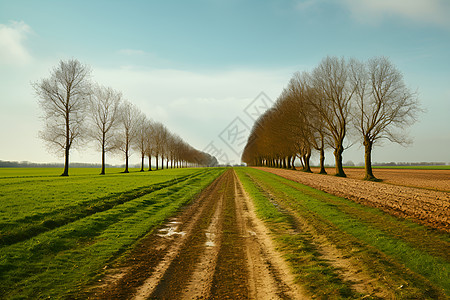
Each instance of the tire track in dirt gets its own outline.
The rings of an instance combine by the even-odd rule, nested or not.
[[[217,230],[221,225],[223,205],[223,192],[230,175],[226,172],[221,179],[221,181],[214,190],[213,193],[208,195],[205,199],[204,209],[196,216],[197,220],[192,228],[186,229],[189,233],[188,237],[180,248],[175,258],[168,262],[161,262],[166,270],[163,277],[160,278],[153,276],[147,280],[141,288],[148,289],[154,288],[151,293],[147,292],[144,298],[139,297],[139,289],[135,299],[155,298],[158,299],[192,299],[196,297],[206,297],[208,293],[217,255],[217,247],[214,242],[220,239],[221,232]]]
[[[218,256],[218,249],[220,249],[222,226],[223,202],[223,194],[218,201],[216,209],[211,221],[205,233],[206,237],[205,248],[204,252],[193,272],[191,279],[187,287],[184,289],[182,299],[197,299],[208,298],[210,294],[210,289],[212,284],[212,280]]]
[[[294,278],[280,254],[276,251],[268,232],[261,221],[257,218],[253,204],[245,192],[239,180],[233,170],[231,179],[227,184],[227,189],[224,200],[225,204],[222,241],[218,256],[218,260],[212,283],[211,292],[208,298],[217,299],[240,299],[244,298],[255,299],[304,299],[308,298],[301,288],[294,283]]]
[[[294,282],[294,278],[280,254],[275,249],[267,229],[256,216],[254,207],[233,170],[228,170],[199,195],[199,197],[176,218],[172,219],[162,229],[147,236],[135,251],[129,255],[130,259],[107,278],[100,291],[95,294],[95,298],[116,299],[146,299],[150,298],[165,299],[196,299],[200,298],[217,299],[240,299],[244,298],[261,299],[306,299],[305,294]]]
[[[287,264],[281,256],[279,252],[277,252],[270,236],[269,230],[265,227],[263,223],[256,215],[256,210],[252,201],[245,191],[240,180],[236,178],[235,183],[237,214],[244,232],[247,236],[246,240],[247,258],[250,276],[253,280],[250,284],[250,298],[255,299],[303,299],[307,298],[305,291],[295,284],[295,278],[291,273]]]
[[[194,270],[193,266],[197,265],[201,259],[200,255],[205,256],[205,245],[207,241],[205,233],[213,217],[213,212],[218,211],[219,216],[221,207],[217,201],[211,201],[215,197],[222,198],[221,191],[224,185],[223,180],[229,177],[228,172],[219,178],[220,180],[214,188],[202,198],[203,204],[200,210],[192,217],[188,226],[184,226],[180,225],[180,231],[184,233],[185,237],[177,244],[172,246],[163,260],[158,264],[153,273],[136,292],[134,299],[138,300],[150,298],[163,299],[175,299],[180,298],[190,279]]]
[[[217,263],[213,277],[210,297],[214,299],[226,298],[227,299],[240,299],[249,297],[249,283],[250,279],[246,261],[246,252],[243,231],[241,227],[237,216],[236,209],[234,182],[234,171],[231,171],[225,187],[224,196],[224,200],[225,204],[223,218],[221,246],[219,250]]]
[[[160,227],[160,231],[156,230],[149,234],[140,241],[139,245],[132,250],[122,262],[118,264],[115,268],[111,269],[102,281],[101,285],[97,287],[93,287],[93,298],[100,299],[129,299],[132,297],[145,297],[153,292],[159,282],[154,278],[162,279],[164,273],[180,251],[185,242],[192,234],[192,230],[198,221],[202,213],[208,208],[212,211],[214,202],[209,201],[213,196],[217,194],[223,179],[224,174],[222,174],[186,207],[183,210],[179,215]]]

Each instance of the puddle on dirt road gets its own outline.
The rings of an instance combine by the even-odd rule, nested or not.
[[[206,246],[209,247],[214,247],[216,245],[215,242],[215,234],[213,233],[206,232],[205,234],[207,239],[205,243]]]
[[[157,235],[161,237],[170,237],[174,235],[181,235],[181,236],[185,235],[185,232],[182,231],[178,232],[177,230],[180,223],[180,222],[179,222],[175,220],[169,222],[165,225],[168,227],[163,228],[158,230],[159,233]]]

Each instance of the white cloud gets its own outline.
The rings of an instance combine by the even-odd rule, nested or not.
[[[363,22],[370,22],[374,23],[382,21],[385,17],[399,17],[404,19],[432,24],[447,28],[450,28],[450,1],[446,0],[379,0],[375,1],[371,0],[345,0],[344,2],[356,19]]]
[[[22,65],[27,63],[31,61],[31,56],[28,51],[24,45],[24,42],[27,36],[31,32],[31,28],[27,24],[22,21],[18,22],[14,21],[8,25],[0,24],[0,64],[7,65]]]

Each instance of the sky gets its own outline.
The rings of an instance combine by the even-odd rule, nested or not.
[[[326,55],[365,60],[375,56],[386,56],[403,74],[406,85],[417,93],[424,111],[417,122],[406,130],[414,142],[407,147],[386,142],[373,149],[373,162],[450,162],[450,0],[304,0],[236,1],[232,0],[190,1],[116,1],[112,0],[80,1],[0,1],[0,160],[43,162],[63,162],[62,158],[54,155],[37,136],[44,123],[32,83],[47,77],[59,61],[75,58],[92,68],[92,80],[122,92],[125,98],[135,104],[152,120],[161,122],[195,148],[213,154],[223,163],[240,163],[240,156],[246,137],[256,117],[276,100],[295,71],[311,71]],[[71,161],[100,163],[100,154],[94,144],[71,150]],[[364,150],[357,138],[349,137],[343,160],[358,163],[364,161]],[[123,158],[119,155],[108,154],[107,163],[122,164]],[[326,163],[333,164],[333,156],[329,150]],[[133,154],[131,162],[139,162],[138,154]],[[319,159],[315,153],[313,163]]]

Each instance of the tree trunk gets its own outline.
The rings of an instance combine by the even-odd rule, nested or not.
[[[128,166],[129,161],[128,150],[125,152],[126,160],[125,169],[123,173],[129,173]]]
[[[147,171],[152,171],[151,166],[151,155],[148,155],[149,166],[149,170]]]
[[[66,136],[65,155],[65,159],[64,170],[61,176],[69,176],[68,172],[69,168],[69,158],[70,142],[70,138],[69,133],[70,135],[69,120],[69,116],[67,112],[66,114],[65,120],[66,122],[66,133],[65,131]],[[66,112],[68,109],[68,107],[66,105]]]
[[[306,153],[303,157],[303,158],[305,165],[303,171],[305,172],[312,173],[310,166],[310,162],[311,154],[310,152],[308,153]]]
[[[369,138],[365,137],[364,136],[364,141],[363,143],[365,147],[365,175],[364,180],[374,181],[377,180],[375,176],[373,174],[371,162],[371,154],[373,143]]]
[[[295,165],[295,161],[296,157],[295,154],[292,158],[292,163],[291,163],[293,171],[294,170],[296,170]]]
[[[144,172],[144,164],[145,154],[142,154],[141,161],[141,168],[140,172]]]
[[[104,126],[103,124],[102,137],[102,164],[101,171],[100,175],[105,175],[105,131]]]
[[[341,145],[340,145],[336,147],[334,151],[335,159],[335,166],[336,172],[335,176],[342,177],[346,177],[346,175],[343,169],[342,160],[342,154],[344,150],[343,146]]]
[[[63,176],[69,176],[68,172],[69,168],[69,149],[70,148],[66,147],[65,152],[65,159],[64,170],[62,174],[60,175]]]
[[[161,170],[164,169],[164,157],[162,154],[161,159]]]
[[[324,163],[325,159],[325,152],[323,147],[321,148],[320,149],[320,170],[319,174],[327,174],[327,173],[325,169]]]
[[[102,147],[102,164],[101,171],[100,175],[105,175],[105,147],[103,142]]]
[[[305,168],[303,158],[302,160],[302,156],[299,156],[299,159],[301,163],[302,169],[304,169]]]
[[[155,165],[157,171],[158,169],[158,155],[155,156],[156,160],[156,167]]]

